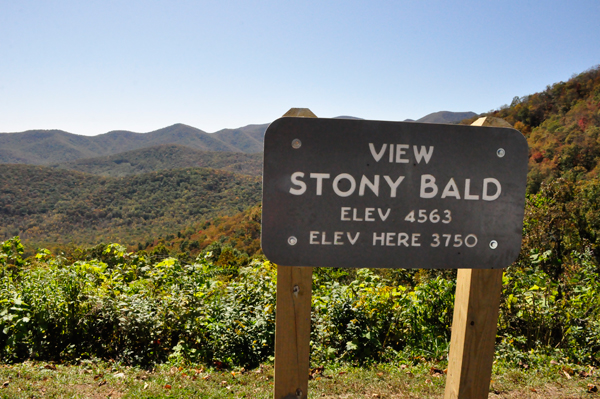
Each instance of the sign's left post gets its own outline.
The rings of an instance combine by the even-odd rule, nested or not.
[[[311,306],[312,284],[312,267],[294,267],[278,265],[277,274],[275,352],[274,392],[274,399],[307,399],[309,369]],[[308,108],[291,108],[283,117],[316,117]]]

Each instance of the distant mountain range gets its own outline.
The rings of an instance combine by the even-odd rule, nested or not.
[[[95,136],[85,136],[68,133],[60,130],[35,130],[18,133],[12,133],[0,134],[0,163],[19,163],[45,165],[72,161],[80,159],[111,155],[143,148],[166,144],[176,144],[198,150],[207,151],[256,153],[262,151],[262,144],[264,133],[268,124],[260,125],[251,125],[237,129],[226,129],[210,134],[196,128],[182,124],[177,124],[148,133],[137,133],[126,131],[115,131]]]
[[[97,164],[107,161],[106,157],[145,148],[158,147],[146,153],[156,155],[159,150],[167,151],[167,147],[156,146],[175,145],[201,151],[255,154],[262,151],[264,134],[269,124],[250,125],[235,129],[224,129],[214,133],[207,133],[199,129],[183,124],[176,124],[148,133],[136,133],[128,131],[113,131],[95,136],[82,136],[59,130],[32,130],[19,133],[0,133],[0,163],[46,165],[53,165],[57,167],[85,171],[84,165]],[[455,113],[444,111],[421,118],[417,122],[440,123],[453,123],[475,115],[471,112],[465,113]],[[78,163],[74,161],[90,158],[89,162]],[[138,159],[142,153],[127,155]],[[340,116],[338,118],[361,119],[351,116]],[[208,156],[205,153],[202,157],[206,160]],[[104,160],[94,159],[99,157],[105,157]],[[121,174],[127,168],[121,167]],[[204,162],[204,166],[214,167]],[[226,156],[218,161],[224,162]],[[110,160],[118,163],[120,159]],[[105,172],[112,176],[113,172]],[[125,160],[121,159],[121,165]]]
[[[432,123],[449,124],[458,123],[465,119],[468,119],[477,116],[478,114],[471,112],[458,112],[442,111],[429,114],[415,121],[417,122],[424,123]]]

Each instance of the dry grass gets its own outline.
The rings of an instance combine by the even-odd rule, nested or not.
[[[159,398],[271,398],[273,386],[273,368],[269,365],[247,371],[243,369],[229,370],[206,369],[199,367],[182,368],[165,366],[149,371],[103,362],[94,363],[90,362],[75,366],[27,362],[19,364],[0,366],[0,398]],[[381,365],[365,368],[339,366],[313,371],[313,377],[309,383],[309,398],[364,398],[425,399],[442,397],[446,379],[432,364],[420,364],[415,366]],[[600,383],[595,375],[568,375],[559,367],[549,367],[543,370],[513,369],[494,374],[489,397],[500,399],[542,398],[561,399],[600,397],[597,392],[588,392],[588,384],[595,386]]]

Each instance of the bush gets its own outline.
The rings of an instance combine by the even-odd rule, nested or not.
[[[162,362],[199,363],[252,366],[271,359],[274,353],[276,266],[264,260],[250,260],[232,247],[215,243],[195,259],[156,257],[157,253],[130,253],[118,244],[100,245],[88,250],[77,250],[68,259],[41,249],[33,258],[22,259],[23,248],[17,236],[0,244],[0,361],[13,362],[29,359],[67,361],[89,358],[113,359],[128,364],[147,366]],[[600,269],[595,252],[595,223],[579,224],[570,222],[582,212],[595,212],[590,199],[569,211],[556,204],[546,186],[539,193],[529,199],[525,231],[546,223],[549,211],[554,218],[546,230],[527,237],[519,260],[504,272],[497,352],[503,360],[532,362],[533,353],[564,357],[589,364],[600,364]],[[313,276],[311,354],[314,362],[338,360],[360,363],[375,361],[438,359],[448,353],[454,300],[455,280],[453,271],[424,271],[315,268]],[[570,198],[581,198],[584,191],[576,191]],[[560,244],[550,235],[562,233]]]

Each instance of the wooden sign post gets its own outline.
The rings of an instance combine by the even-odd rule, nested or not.
[[[474,123],[481,127],[338,119],[318,119],[309,109],[293,109],[271,124],[265,134],[263,182],[262,249],[268,259],[283,266],[278,266],[275,351],[275,399],[307,399],[309,364],[312,267],[459,268],[445,399],[477,399],[487,397],[491,372],[503,269],[515,260],[520,251],[524,209],[528,150],[525,138],[515,129],[504,129],[501,121],[485,118]]]
[[[444,399],[479,399],[488,397],[493,359],[499,308],[503,269],[490,270],[480,269],[458,269],[457,282],[447,378]]]
[[[503,269],[487,270],[459,269],[457,275],[457,282],[450,348],[448,370],[444,399],[479,399],[488,397],[491,376],[502,285]],[[512,127],[507,122],[499,118],[486,117],[478,119],[471,125],[480,126]]]
[[[300,267],[278,266],[277,273],[276,316],[275,353],[274,399],[307,399],[309,369],[311,307],[312,281],[312,267]],[[310,110],[305,108],[292,108],[283,117],[304,117],[317,118]]]

